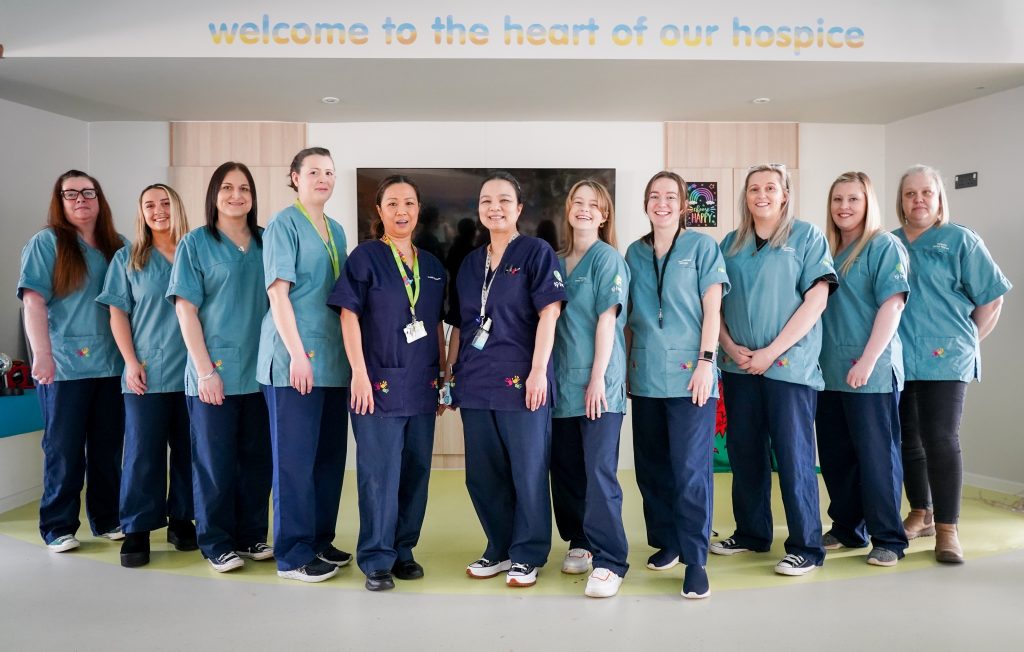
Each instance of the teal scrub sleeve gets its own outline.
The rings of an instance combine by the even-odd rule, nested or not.
[[[178,245],[166,296],[173,305],[175,297],[180,297],[188,301],[198,308],[202,306],[205,297],[202,268],[195,247],[191,237],[186,237]]]
[[[698,285],[701,298],[703,298],[709,288],[715,284],[722,284],[722,297],[729,293],[731,286],[727,273],[724,258],[721,250],[711,237],[701,238],[698,253]]]
[[[56,261],[56,237],[49,229],[38,233],[32,237],[22,250],[21,265],[17,294],[19,299],[23,299],[23,290],[27,289],[39,293],[48,304],[53,297],[52,276]]]
[[[908,253],[901,243],[893,236],[886,234],[879,234],[876,238],[885,238],[887,242],[885,246],[881,247],[878,260],[873,262],[872,268],[875,272],[873,283],[873,292],[876,305],[880,306],[887,300],[896,294],[903,293],[909,295],[910,289],[907,274],[909,267]]]
[[[127,314],[132,314],[135,303],[131,290],[128,275],[129,252],[127,247],[123,247],[115,255],[108,268],[101,293],[97,296],[96,301],[101,304],[115,307]],[[154,250],[150,255],[161,255]]]
[[[973,248],[967,249],[960,262],[961,266],[961,281],[968,298],[977,306],[984,305],[993,301],[1004,294],[1012,288],[1010,281],[1005,277],[980,238],[978,238]]]
[[[278,217],[269,224],[263,234],[263,258],[265,285],[267,289],[278,279],[294,284],[297,278],[296,269],[296,255],[299,249],[299,241],[294,221]]]
[[[816,282],[824,277],[830,277],[830,285],[837,286],[838,280],[833,261],[825,235],[817,228],[812,226],[808,230],[803,249],[804,254],[800,282],[800,291],[801,295],[805,294],[813,287]],[[830,292],[834,291],[835,287],[831,287]]]
[[[599,316],[613,306],[620,306],[615,315],[619,315],[627,304],[630,275],[625,262],[614,250],[601,251],[601,257],[597,260],[593,270],[593,282],[595,286],[595,312]]]

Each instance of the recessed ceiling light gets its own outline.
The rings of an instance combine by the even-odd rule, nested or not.
[[[340,103],[340,99],[338,97],[330,96],[326,96],[321,98],[321,102],[325,104],[336,104]]]
[[[770,102],[771,102],[771,98],[765,97],[760,97],[752,100],[752,103],[757,104],[766,104]]]

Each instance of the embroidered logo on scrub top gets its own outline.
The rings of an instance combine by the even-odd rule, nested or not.
[[[902,262],[898,262],[895,267],[894,280],[900,280],[906,277],[905,270],[904,266]]]
[[[78,356],[82,358],[86,358],[90,356],[90,351],[89,347],[83,347],[76,352]]]
[[[146,361],[141,361],[140,366],[145,370],[148,366],[148,362]]]
[[[564,284],[560,273],[558,270],[554,270],[553,273],[555,279],[554,284],[554,288],[564,288]]]
[[[940,347],[932,351],[932,356],[935,358],[941,358],[945,357],[946,350],[942,347]]]
[[[380,391],[381,393],[386,394],[390,391],[388,386],[388,382],[385,380],[375,382],[373,386],[376,391]]]
[[[215,370],[219,371],[223,369],[224,364],[222,360],[217,360],[214,364]]]
[[[679,366],[681,370],[686,371],[691,371],[694,367],[694,363],[691,361],[687,361],[686,362],[682,362]]]
[[[506,377],[504,380],[508,387],[513,387],[516,389],[522,389],[523,385],[522,385],[520,377],[518,375],[510,377]]]
[[[716,270],[720,273],[724,273],[726,272],[726,268],[723,266],[719,266]]]
[[[312,361],[315,357],[315,350],[311,350],[307,352],[306,353],[306,357]]]
[[[521,268],[510,265],[506,265],[504,269],[505,273],[509,275],[517,275],[521,270]]]
[[[787,246],[783,246],[780,250],[786,253],[791,253],[795,254],[796,252],[795,248]]]
[[[431,380],[431,387],[434,389],[438,389],[438,380],[439,379],[435,378]]]
[[[949,252],[949,246],[945,243],[940,242],[932,246],[932,250],[944,254]]]
[[[790,366],[790,363],[788,357],[784,357],[776,361],[775,365],[778,367],[786,367]]]
[[[613,286],[611,290],[612,293],[621,293],[622,289],[622,279],[620,275],[616,274],[613,280]]]

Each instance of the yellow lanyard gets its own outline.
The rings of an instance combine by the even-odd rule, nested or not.
[[[326,240],[320,235],[319,230],[311,217],[299,200],[296,200],[295,205],[314,228],[327,250],[330,258],[335,281],[340,275],[340,261],[338,252],[330,225],[329,220],[324,215],[324,221],[328,236]]]
[[[406,292],[409,299],[412,316],[414,321],[416,320],[415,306],[418,301],[421,289],[418,258],[418,254],[414,246],[412,250],[413,260],[412,272],[413,270],[413,279],[411,280],[406,273],[405,266],[402,262],[400,254],[396,246],[386,234],[380,239],[390,247],[399,272],[401,275]],[[411,287],[414,279],[415,281],[415,291]]]

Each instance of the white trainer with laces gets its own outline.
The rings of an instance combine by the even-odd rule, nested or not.
[[[775,572],[782,575],[791,576],[801,576],[816,570],[817,565],[801,555],[795,554],[787,554],[775,567]]]
[[[207,560],[214,570],[219,573],[224,573],[244,566],[244,560],[233,552],[228,552],[222,554],[216,558]]]
[[[467,566],[466,572],[469,577],[476,579],[485,579],[497,576],[498,574],[509,571],[512,565],[511,560],[497,561],[492,561],[485,558],[480,558]]]
[[[528,587],[532,586],[536,583],[538,574],[538,568],[529,564],[519,563],[512,563],[506,577],[506,585],[513,587]]]
[[[74,535],[68,534],[57,538],[47,544],[47,548],[50,552],[57,553],[61,553],[78,548],[80,547],[80,543]]]
[[[586,549],[580,548],[572,548],[565,555],[561,569],[564,574],[583,574],[587,572],[591,569],[592,557],[592,553]]]
[[[603,598],[612,597],[616,595],[624,579],[611,570],[604,568],[597,568],[591,574],[588,580],[585,590],[585,595],[594,598]]]

